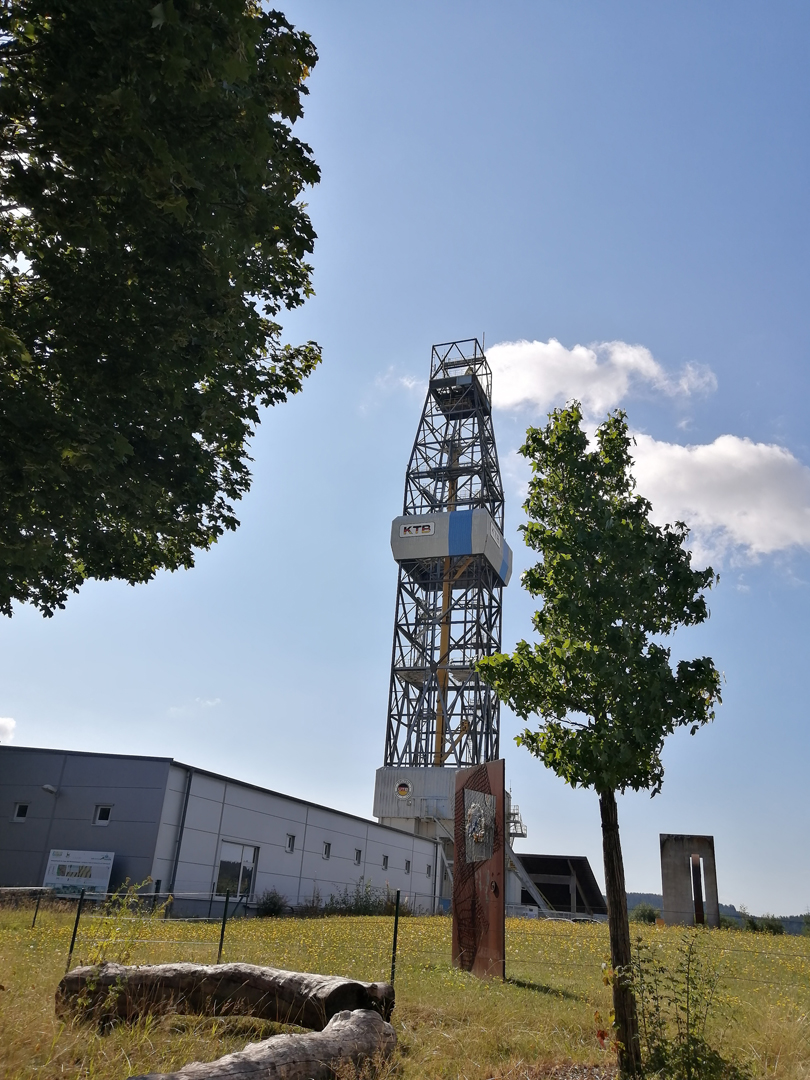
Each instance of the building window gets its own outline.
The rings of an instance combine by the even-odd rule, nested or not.
[[[224,896],[226,892],[233,896],[242,896],[251,894],[259,849],[253,846],[243,845],[230,842],[223,842],[221,847],[219,869],[215,894]]]
[[[410,860],[405,859],[405,873],[409,875],[411,868],[411,864]]]
[[[105,826],[110,823],[112,806],[108,805],[96,805],[94,810],[93,823],[95,825]]]
[[[287,834],[286,841],[286,851],[290,853],[294,852],[295,846],[295,840],[296,838],[294,834]]]
[[[323,846],[323,858],[328,860],[331,856],[331,842],[324,841]]]
[[[355,849],[355,858],[354,860],[356,865],[360,865],[362,860],[362,849]]]
[[[26,820],[29,808],[29,804],[25,803],[16,803],[14,807],[14,811],[12,819],[14,821],[21,822]]]
[[[388,856],[387,854],[382,856],[382,868],[385,870],[389,869],[388,868]]]
[[[429,863],[426,868],[426,875],[429,879],[431,876],[431,867]]]

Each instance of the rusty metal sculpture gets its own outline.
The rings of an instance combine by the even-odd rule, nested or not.
[[[453,880],[453,919],[452,952],[454,965],[481,977],[505,978],[505,904],[506,870],[504,761],[501,759],[457,772],[455,802],[455,858]]]

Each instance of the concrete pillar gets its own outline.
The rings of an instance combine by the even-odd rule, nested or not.
[[[719,911],[714,844],[713,837],[672,834],[660,834],[663,906],[662,919],[669,925],[694,925],[696,920],[696,892],[692,891],[700,886],[700,861],[702,861],[705,901],[702,906],[705,925],[719,927]],[[693,855],[700,860],[696,866],[695,883],[693,887]]]

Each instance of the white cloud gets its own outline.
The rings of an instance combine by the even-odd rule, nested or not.
[[[9,743],[13,741],[16,722],[13,718],[7,717],[0,717],[0,743]]]
[[[637,491],[652,503],[652,519],[659,524],[685,521],[691,531],[688,543],[699,565],[750,560],[794,548],[810,548],[810,469],[783,447],[755,442],[732,435],[722,435],[710,444],[685,446],[656,440],[647,434],[635,434],[633,473],[637,482]],[[531,474],[527,462],[513,449],[501,457],[504,481],[522,505]]]
[[[376,410],[379,406],[380,401],[392,394],[403,393],[422,399],[427,391],[427,381],[407,373],[403,374],[400,369],[392,365],[387,368],[385,372],[377,375],[359,405],[359,412],[364,413]]]
[[[689,363],[674,377],[655,359],[648,348],[619,341],[598,343],[591,346],[574,345],[570,350],[553,338],[547,342],[535,341],[502,342],[489,348],[486,354],[493,371],[493,403],[496,408],[507,409],[531,408],[544,412],[575,398],[581,401],[586,416],[601,418],[608,411],[618,406],[633,391],[643,389],[674,398],[713,391],[717,386],[715,376],[708,368]]]
[[[196,714],[203,710],[208,710],[217,706],[222,703],[220,698],[208,699],[204,699],[200,697],[196,697],[193,703],[188,703],[181,706],[176,706],[170,707],[167,711],[168,716],[186,716]]]
[[[653,503],[653,519],[660,523],[684,520],[692,531],[689,542],[698,562],[749,559],[797,547],[810,548],[810,469],[785,448],[727,434],[706,445],[682,445],[659,441],[646,434],[636,435],[634,472],[640,492]],[[710,370],[687,364],[676,376],[666,370],[645,347],[618,341],[566,348],[555,340],[503,342],[486,352],[493,371],[493,405],[504,410],[524,409],[541,414],[574,398],[581,400],[589,429],[634,392],[643,391],[680,399],[716,390],[716,379]],[[503,455],[505,477],[509,485],[520,490],[523,500],[529,475],[525,462],[512,451]]]
[[[638,491],[653,503],[653,517],[657,522],[684,520],[694,532],[689,541],[699,559],[717,559],[729,555],[755,557],[795,547],[810,548],[810,469],[785,448],[725,434],[709,444],[686,446],[658,441],[647,435],[636,435],[634,474]]]

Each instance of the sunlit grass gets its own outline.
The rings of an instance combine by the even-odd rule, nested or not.
[[[451,967],[449,918],[408,918],[400,921],[394,1021],[399,1041],[396,1057],[385,1073],[407,1080],[426,1077],[521,1077],[529,1065],[559,1062],[606,1063],[610,1060],[597,1041],[594,1013],[609,1014],[611,997],[601,975],[608,952],[607,927],[595,924],[509,920],[507,930],[507,982],[481,981]],[[171,1071],[192,1060],[210,1060],[278,1030],[274,1025],[242,1018],[167,1017],[101,1033],[89,1025],[62,1025],[54,1015],[54,990],[64,971],[72,927],[70,912],[42,912],[35,930],[30,929],[31,911],[0,911],[0,1076],[17,1078],[124,1077],[142,1072]],[[723,1038],[723,1050],[751,1063],[757,1076],[796,1080],[810,1076],[810,939],[714,931],[705,933],[705,947],[723,968],[724,1000],[715,1020],[714,1038]],[[381,981],[390,978],[392,919],[388,917],[238,920],[228,922],[223,959]],[[106,937],[109,958],[122,949],[130,953],[130,962],[217,961],[219,924],[155,919],[103,922],[88,915],[82,919],[73,964],[95,958]],[[644,927],[645,938],[669,961],[675,956],[682,931]]]

